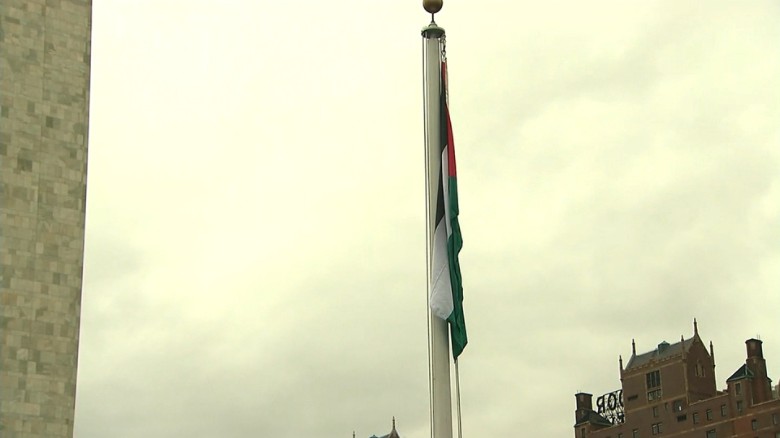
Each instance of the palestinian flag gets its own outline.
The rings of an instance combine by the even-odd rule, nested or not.
[[[457,218],[459,213],[457,191],[455,155],[452,130],[448,108],[446,62],[441,63],[440,114],[441,119],[440,150],[441,163],[439,173],[438,195],[435,210],[435,227],[433,243],[430,304],[432,313],[449,322],[453,356],[456,360],[467,344],[467,336],[462,303],[463,299],[462,280],[458,259],[458,255],[463,245],[461,233]]]

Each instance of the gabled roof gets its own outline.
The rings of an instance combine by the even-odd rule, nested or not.
[[[727,382],[749,378],[753,378],[754,374],[746,364],[744,364],[727,379]]]
[[[589,423],[597,425],[612,426],[612,423],[607,419],[599,414],[595,411],[591,410],[587,410],[582,418],[578,421],[577,425],[585,423]]]
[[[378,437],[375,435],[369,438],[401,438],[396,430],[395,422],[395,418],[393,416],[392,425],[392,429],[390,433],[382,436]]]
[[[660,345],[661,347],[639,355],[633,355],[626,366],[626,370],[640,367],[654,361],[659,361],[674,357],[682,354],[684,348],[686,353],[690,348],[694,341],[695,337],[669,345],[665,341]]]
[[[400,438],[396,431],[394,430],[389,434],[381,436],[383,437],[378,437],[375,435],[369,438]]]

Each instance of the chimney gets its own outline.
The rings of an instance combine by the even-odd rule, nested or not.
[[[584,421],[588,418],[588,413],[592,411],[592,394],[580,392],[580,393],[575,394],[576,401],[575,424],[579,424]]]
[[[762,345],[762,341],[757,339],[752,338],[746,341],[747,351],[747,355],[748,359],[755,357],[759,359],[764,359],[763,354]]]
[[[762,341],[753,338],[746,341],[747,356],[746,363],[748,367],[752,372],[754,376],[751,383],[753,399],[753,404],[761,403],[772,399],[771,386],[767,371],[766,364],[763,354],[762,345]]]

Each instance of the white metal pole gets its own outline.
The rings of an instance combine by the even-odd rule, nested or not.
[[[424,66],[425,142],[428,179],[427,183],[428,255],[428,293],[430,294],[431,279],[430,279],[435,222],[435,208],[437,201],[441,162],[441,129],[440,96],[442,84],[441,77],[441,58],[440,41],[445,31],[433,22],[422,31],[423,40]],[[432,313],[429,307],[429,332],[431,395],[431,438],[452,438],[452,406],[451,395],[449,335],[447,322]]]

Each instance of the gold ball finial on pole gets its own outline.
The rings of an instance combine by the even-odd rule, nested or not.
[[[443,5],[443,0],[423,0],[423,6],[425,10],[431,14],[434,14],[440,11]]]

